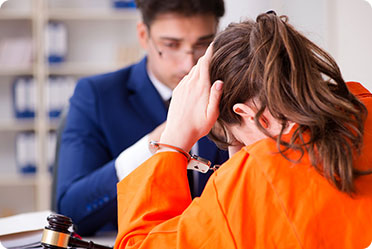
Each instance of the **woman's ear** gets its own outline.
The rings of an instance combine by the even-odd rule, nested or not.
[[[241,116],[244,120],[249,122],[250,123],[255,123],[254,118],[256,114],[256,109],[249,106],[249,105],[242,103],[238,103],[233,106],[233,111],[237,114]],[[260,122],[262,126],[266,129],[270,126],[269,121],[265,115],[263,113],[260,118]]]
[[[237,114],[241,116],[243,118],[255,117],[255,113],[251,107],[246,104],[242,103],[238,103],[233,106],[233,111]]]
[[[141,22],[140,22],[138,23],[137,24],[137,34],[139,42],[142,48],[147,51],[148,41],[148,37],[149,37],[148,33],[148,29],[145,23]]]

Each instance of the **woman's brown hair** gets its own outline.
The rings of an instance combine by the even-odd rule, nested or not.
[[[222,127],[233,124],[241,124],[240,116],[233,112],[233,105],[239,103],[254,102],[258,111],[254,118],[258,128],[269,137],[276,140],[279,152],[288,159],[285,152],[289,149],[300,151],[302,156],[295,161],[301,159],[306,150],[309,154],[312,165],[341,191],[351,194],[355,191],[353,178],[361,174],[366,174],[372,172],[362,172],[353,168],[353,159],[361,150],[363,139],[364,124],[367,114],[367,109],[354,95],[350,93],[341,75],[339,68],[331,56],[297,31],[287,21],[287,17],[277,15],[272,11],[258,16],[256,21],[246,21],[239,23],[231,24],[215,38],[213,49],[213,55],[210,67],[210,81],[220,80],[224,82],[222,95],[219,107],[220,111],[218,122]],[[259,121],[261,116],[266,109],[280,122],[282,126],[280,134],[276,136],[270,135]],[[297,124],[290,140],[283,141],[282,136],[290,121]],[[210,136],[219,144],[230,145],[225,136],[219,136],[212,131]]]

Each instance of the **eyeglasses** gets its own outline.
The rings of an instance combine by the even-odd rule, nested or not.
[[[175,44],[167,44],[157,45],[150,35],[149,39],[151,40],[154,47],[159,56],[165,59],[176,60],[180,60],[184,58],[185,54],[191,54],[196,61],[198,59],[205,54],[206,51],[211,41],[205,42],[198,44],[194,45],[192,49],[188,51],[183,50],[178,46],[173,45]]]

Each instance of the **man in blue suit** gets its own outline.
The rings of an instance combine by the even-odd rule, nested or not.
[[[71,217],[76,225],[78,234],[89,235],[103,229],[115,228],[117,223],[116,184],[151,155],[148,148],[148,141],[159,139],[167,113],[167,103],[175,87],[204,53],[216,33],[219,18],[224,14],[224,4],[222,0],[137,0],[137,4],[142,14],[143,21],[138,24],[137,29],[140,43],[148,55],[138,63],[117,71],[101,75],[80,79],[71,100],[65,128],[63,132],[60,146],[57,188],[57,211]],[[194,152],[216,164],[220,164],[227,159],[227,153],[218,150],[213,143],[206,138],[202,138],[193,148]],[[190,170],[189,179],[192,196],[199,196],[209,176]]]

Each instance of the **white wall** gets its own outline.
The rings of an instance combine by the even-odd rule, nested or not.
[[[263,13],[269,10],[275,10],[278,15],[288,15],[290,23],[303,32],[313,40],[319,43],[325,43],[324,39],[327,22],[326,9],[326,1],[322,0],[314,0],[310,1],[306,0],[225,0],[226,14],[221,21],[221,27],[225,27],[228,23],[243,20],[247,17],[252,19],[256,18],[258,14]]]
[[[368,89],[372,91],[372,8],[365,0],[337,0],[337,4],[336,8],[337,12],[335,23],[336,37],[337,41],[333,43],[337,45],[335,55],[341,69],[346,80],[354,80],[363,82]]]
[[[225,9],[226,7],[225,16],[221,20],[220,27],[223,28],[227,26],[231,22],[238,22],[245,19],[247,17],[255,19],[259,13],[266,12],[270,7],[270,0],[225,0]]]
[[[345,80],[361,81],[368,89],[372,91],[372,7],[364,0],[262,0],[225,0],[226,10],[226,15],[221,21],[221,28],[225,27],[229,22],[242,20],[246,17],[255,18],[259,14],[268,10],[272,9],[276,11],[278,15],[287,15],[291,24],[301,31],[317,44],[329,52],[337,61]]]

